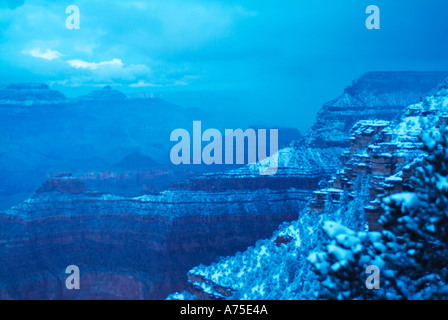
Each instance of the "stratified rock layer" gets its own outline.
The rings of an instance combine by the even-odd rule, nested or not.
[[[448,76],[448,72],[368,72],[354,82],[351,86],[347,87],[341,96],[325,104],[318,114],[316,122],[312,127],[306,138],[306,142],[309,146],[318,147],[348,147],[347,140],[350,130],[355,123],[361,120],[392,120],[408,106],[418,102],[432,90],[436,89]]]
[[[349,193],[352,200],[357,195],[353,193],[355,182],[360,176],[367,175],[371,177],[371,183],[367,188],[370,192],[370,202],[365,208],[368,226],[371,231],[380,229],[378,218],[382,212],[381,199],[395,193],[412,190],[410,180],[416,168],[420,165],[425,156],[420,139],[422,133],[431,134],[438,134],[447,128],[448,122],[448,80],[439,87],[435,94],[422,98],[421,102],[408,106],[394,121],[374,120],[364,120],[357,122],[351,131],[351,136],[347,142],[351,147],[343,153],[341,161],[343,165],[329,182],[325,188],[315,191],[313,200],[309,204],[309,209],[322,213],[327,201],[339,203],[344,189]],[[256,283],[247,284],[250,272],[246,279],[244,274],[240,276],[227,270],[236,263],[239,272],[246,269],[253,273],[261,264],[265,270],[270,270],[270,260],[266,245],[262,244],[255,249],[251,247],[243,253],[239,253],[230,257],[221,258],[209,266],[199,265],[191,269],[187,274],[190,285],[190,291],[199,299],[232,299],[236,291],[239,297],[253,297],[255,292],[260,291],[277,290],[271,279],[261,279]],[[270,246],[281,257],[282,245],[295,241],[299,247],[301,239],[293,233],[300,221],[293,222],[288,228],[277,231],[267,243],[271,242],[275,244]],[[256,297],[263,297],[262,293]],[[264,263],[259,263],[262,258]],[[278,266],[272,266],[273,270]]]
[[[43,84],[38,84],[30,83],[28,84],[12,84],[5,88],[0,90],[0,107],[7,105],[32,106],[30,105],[60,104],[66,102],[66,97],[61,93],[57,91],[51,90],[47,85]]]
[[[364,208],[367,218],[370,230],[374,231],[382,229],[377,220],[383,212],[381,205],[382,198],[398,192],[413,191],[413,186],[410,180],[414,175],[416,168],[421,165],[425,155],[422,149],[421,137],[423,133],[428,134],[442,131],[448,126],[448,82],[444,83],[434,95],[425,97],[422,102],[411,105],[396,119],[390,122],[382,121],[360,121],[354,126],[350,140],[352,146],[342,156],[343,166],[329,182],[329,189],[316,191],[314,200],[310,203],[310,209],[322,212],[328,193],[341,193],[344,187],[348,192],[353,192],[356,179],[361,176],[366,175],[371,176],[370,191],[370,203]]]
[[[417,97],[423,87],[412,94],[403,93],[406,98],[400,98],[401,88],[387,93],[388,101],[401,101],[396,108],[378,108],[366,102],[382,96],[375,89],[384,81],[388,85],[388,74],[380,77],[375,81],[361,81],[346,94],[351,98],[357,97],[357,104],[333,102],[335,110],[324,106],[318,120],[305,141],[295,142],[271,157],[235,170],[205,175],[175,185],[170,191],[139,197],[121,197],[109,194],[89,191],[87,179],[68,175],[55,176],[45,183],[30,199],[0,215],[0,253],[4,262],[0,267],[0,297],[15,299],[51,298],[84,299],[160,299],[175,291],[187,289],[187,271],[200,263],[208,264],[219,256],[231,255],[246,248],[257,240],[269,237],[281,222],[294,220],[319,186],[319,181],[329,179],[341,164],[340,155],[345,145],[342,141],[349,130],[346,126],[360,117],[365,118],[372,114],[379,120],[399,114],[402,103]],[[65,288],[65,267],[75,264],[81,269],[81,290],[69,290]],[[274,162],[279,165],[275,176],[260,176],[260,168],[265,168]],[[75,154],[90,154],[81,147]],[[111,136],[107,131],[101,133],[102,138]],[[344,125],[340,125],[341,119],[350,119]],[[159,113],[167,117],[166,107]],[[433,77],[421,72],[420,77]],[[365,105],[360,97],[366,94]],[[402,76],[398,80],[405,81],[406,77]],[[144,108],[129,111],[136,112]]]
[[[217,193],[180,191],[136,198],[125,198],[104,194],[85,192],[72,193],[73,188],[66,183],[74,179],[62,179],[65,183],[50,183],[60,191],[40,192],[24,203],[0,215],[0,253],[3,262],[0,266],[0,297],[8,299],[46,299],[50,298],[91,299],[162,299],[175,290],[187,287],[185,272],[199,262],[211,262],[220,254],[229,254],[244,249],[259,239],[270,235],[281,222],[297,218],[297,207],[304,207],[302,191],[292,188],[288,192],[270,191],[238,191]],[[67,290],[65,286],[65,267],[76,264],[81,270],[81,290]]]

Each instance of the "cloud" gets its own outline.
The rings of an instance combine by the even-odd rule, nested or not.
[[[95,70],[103,66],[123,66],[122,60],[120,59],[113,59],[109,61],[105,61],[97,63],[93,62],[87,62],[79,59],[76,59],[72,60],[68,60],[67,63],[71,66],[78,69],[86,69]]]
[[[185,86],[189,85],[189,83],[185,81],[181,80],[173,80],[171,81],[167,80],[163,80],[163,83],[153,83],[145,81],[140,79],[137,83],[133,83],[129,84],[130,89],[131,88],[138,88],[157,87],[170,87],[177,86],[175,87],[181,86]]]
[[[129,87],[134,88],[154,87],[161,87],[162,85],[155,84],[146,82],[145,80],[140,80],[136,83],[130,84]]]
[[[43,51],[42,53],[40,48],[34,48],[36,49],[26,50],[22,51],[23,54],[31,55],[33,57],[40,58],[51,61],[60,57],[64,55],[59,52],[54,50],[48,49],[44,52]]]
[[[70,68],[71,66],[71,79],[70,83],[74,83],[83,82],[91,84],[89,85],[100,83],[111,83],[127,85],[130,84],[134,84],[138,87],[149,86],[149,83],[143,81],[137,82],[137,79],[146,79],[151,72],[151,70],[147,65],[141,64],[125,64],[121,59],[113,58],[115,59],[98,62],[91,62],[80,59],[74,59],[66,61],[66,65]]]
[[[281,5],[272,1],[202,0],[79,0],[68,2],[57,0],[35,0],[31,1],[17,0],[0,0],[0,65],[3,69],[0,84],[25,81],[44,82],[60,81],[57,85],[68,87],[121,84],[125,89],[170,90],[175,87],[181,90],[259,90],[262,96],[270,95],[273,99],[250,100],[246,107],[255,112],[264,106],[279,105],[274,119],[282,119],[282,114],[288,114],[286,121],[293,126],[303,126],[308,121],[313,122],[321,104],[337,95],[352,79],[369,70],[446,69],[448,58],[448,41],[439,41],[446,38],[448,23],[446,16],[448,1],[438,1],[436,6],[428,6],[426,0],[414,0],[412,6],[403,6],[404,0],[383,2],[379,6],[388,16],[384,30],[380,32],[371,32],[365,28],[365,7],[359,0],[339,1],[330,0],[314,1],[287,1]],[[80,7],[82,25],[80,30],[67,30],[65,25],[67,4],[75,3]],[[419,16],[419,23],[403,24],[402,16],[411,17]],[[20,50],[41,48],[32,54],[41,59],[31,59],[29,51],[25,56]],[[46,48],[59,50],[63,56]],[[322,83],[329,83],[323,91]],[[69,88],[66,92],[78,92]],[[8,7],[18,7],[11,11]]]

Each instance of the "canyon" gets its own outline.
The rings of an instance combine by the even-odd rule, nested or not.
[[[150,148],[159,155],[153,162],[145,182],[148,192],[132,194],[120,194],[128,185],[107,187],[115,178],[121,179],[108,164],[94,171],[77,170],[57,165],[54,174],[46,175],[47,180],[26,200],[0,213],[0,252],[4,262],[0,267],[0,297],[8,299],[164,299],[171,293],[191,288],[186,273],[196,265],[210,263],[219,257],[242,251],[260,239],[268,239],[282,222],[295,221],[300,211],[306,207],[314,192],[324,187],[321,181],[329,181],[340,169],[344,161],[340,156],[355,157],[357,152],[349,150],[350,128],[361,120],[375,120],[375,125],[369,127],[369,122],[358,128],[361,133],[383,127],[382,121],[390,121],[401,114],[406,107],[416,103],[448,75],[447,73],[420,72],[407,73],[394,72],[390,73],[367,73],[346,89],[342,96],[324,105],[318,115],[316,123],[305,137],[290,143],[275,154],[278,169],[275,175],[259,176],[260,169],[269,167],[270,159],[266,158],[253,164],[210,172],[198,170],[171,180],[162,187],[156,185],[175,172],[172,167],[160,166],[161,156],[155,145]],[[67,290],[65,286],[65,267],[73,264],[79,266],[81,273],[81,290]],[[81,104],[81,108],[91,107],[97,96],[111,96],[110,88],[90,96]],[[0,107],[5,113],[19,110],[24,113],[32,112],[8,102]],[[144,144],[142,127],[128,127],[139,139],[131,141]],[[113,145],[94,150],[95,155],[108,155],[114,153]],[[113,157],[113,163],[118,163],[127,156],[122,147]],[[15,155],[11,143],[1,149],[5,158]],[[102,130],[109,127],[103,118],[97,126],[99,136],[108,137]],[[72,152],[82,153],[85,160],[93,158],[86,147]],[[147,158],[134,153],[129,166]],[[118,109],[119,105],[102,98],[104,104]],[[190,117],[182,110],[183,123],[191,122]],[[340,172],[334,186],[347,177]],[[153,101],[175,110],[181,110],[160,101]],[[277,240],[280,245],[289,239],[285,237]],[[132,111],[144,112],[143,106]]]
[[[384,212],[382,205],[383,199],[397,193],[413,191],[412,178],[426,156],[421,139],[446,133],[448,122],[448,78],[437,90],[430,93],[419,102],[408,106],[393,121],[379,120],[360,120],[353,127],[347,140],[350,145],[341,155],[342,166],[315,192],[302,213],[307,219],[314,219],[317,228],[320,218],[324,217],[329,205],[335,212],[343,201],[343,194],[347,193],[349,201],[358,205],[355,185],[359,177],[370,176],[371,178],[363,188],[368,190],[366,207],[350,210],[348,206],[339,207],[340,215],[353,215],[347,218],[353,220],[364,218],[355,215],[364,212],[368,231],[381,231],[378,219]],[[310,226],[303,226],[303,218],[280,226],[271,237],[261,240],[246,250],[231,256],[221,257],[208,265],[201,264],[191,269],[187,274],[190,285],[188,292],[177,293],[169,297],[180,299],[184,297],[207,300],[224,299],[278,299],[284,297],[295,299],[312,298],[313,291],[307,292],[314,281],[312,275],[307,274],[307,257],[320,243],[308,243],[308,239],[316,230],[306,231]]]

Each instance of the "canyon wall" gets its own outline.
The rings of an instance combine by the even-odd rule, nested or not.
[[[279,164],[277,174],[270,176],[260,176],[260,169],[270,165],[272,157],[250,165],[226,171],[203,174],[182,182],[175,182],[164,191],[154,189],[152,193],[143,196],[119,195],[104,191],[108,187],[101,184],[106,180],[96,181],[101,173],[52,175],[34,194],[22,203],[0,213],[0,252],[3,263],[0,267],[0,297],[14,299],[162,299],[170,293],[188,288],[187,271],[196,265],[210,263],[220,256],[230,255],[244,250],[258,240],[270,237],[282,222],[295,220],[315,191],[339,169],[342,163],[340,156],[347,144],[344,139],[350,133],[348,125],[360,118],[374,115],[375,120],[386,120],[402,111],[408,102],[426,90],[428,81],[436,86],[434,73],[415,73],[414,77],[425,79],[423,86],[412,85],[414,91],[410,95],[405,89],[409,86],[404,75],[371,73],[361,78],[355,87],[331,104],[335,106],[334,110],[325,105],[318,117],[317,123],[303,140],[293,142],[273,156]],[[81,269],[81,290],[67,290],[65,286],[65,268],[73,263]],[[376,98],[379,102],[386,95],[377,89],[384,80],[387,89],[387,100],[394,102],[395,108],[389,108],[392,104],[364,105],[361,97],[368,93],[369,100]],[[17,155],[7,152],[14,150],[12,140],[1,149],[10,164]],[[88,159],[88,150],[80,147],[69,154],[83,154],[84,160]],[[101,137],[108,137],[107,131],[99,131]],[[352,113],[352,117],[341,115],[341,111]],[[394,78],[392,90],[387,84],[392,81],[389,77]],[[348,119],[343,126],[338,119]],[[109,95],[109,89],[99,95]],[[97,95],[87,97],[88,102]],[[344,104],[348,96],[351,103]],[[143,104],[137,109],[143,111]],[[103,109],[94,112],[101,113]]]
[[[229,254],[244,249],[260,238],[266,237],[282,222],[296,218],[298,207],[304,207],[302,190],[290,189],[288,193],[276,191],[237,191],[216,193],[189,191],[164,192],[158,195],[150,195],[134,198],[126,198],[83,190],[81,181],[75,178],[57,178],[49,182],[30,199],[0,215],[0,249],[3,263],[0,267],[0,298],[15,299],[114,299],[162,299],[175,289],[187,287],[185,272],[197,263],[210,262],[220,254]],[[65,288],[65,268],[73,263],[81,269],[81,289],[70,291]]]
[[[446,128],[448,124],[448,81],[444,82],[433,94],[422,98],[421,102],[409,105],[392,122],[381,119],[359,120],[350,131],[346,143],[349,147],[341,155],[341,168],[325,183],[313,192],[313,199],[307,204],[308,212],[316,211],[320,215],[330,200],[336,211],[345,191],[349,194],[348,201],[352,201],[358,196],[355,191],[356,180],[363,176],[371,177],[369,185],[363,187],[369,191],[368,204],[363,208],[366,215],[369,231],[376,231],[382,229],[377,220],[383,212],[381,205],[383,198],[395,193],[413,190],[411,178],[425,156],[420,139],[422,134],[437,134]],[[220,259],[209,265],[199,265],[191,269],[187,274],[190,285],[189,291],[199,299],[231,299],[236,296],[263,297],[263,292],[269,292],[275,296],[281,296],[282,292],[277,292],[279,279],[275,273],[278,266],[269,266],[270,255],[275,254],[277,258],[282,256],[282,250],[290,250],[283,253],[285,257],[296,251],[300,253],[300,242],[305,239],[298,237],[300,220],[278,229],[272,237],[241,253]],[[233,274],[226,275],[226,269],[236,266],[240,270],[255,272],[259,266],[274,270],[266,279],[255,284],[245,282],[256,276],[249,274],[239,278]],[[274,286],[269,288],[269,283]]]

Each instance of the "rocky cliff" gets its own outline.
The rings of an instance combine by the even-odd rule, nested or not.
[[[329,194],[335,198],[345,189],[354,197],[353,191],[356,180],[363,175],[371,176],[371,182],[369,188],[369,195],[370,203],[364,208],[371,231],[379,230],[378,219],[383,212],[380,204],[382,198],[391,194],[407,191],[411,191],[413,187],[410,179],[414,174],[415,170],[421,163],[425,155],[422,149],[421,137],[423,133],[437,132],[446,127],[448,123],[447,105],[448,105],[447,91],[448,81],[444,82],[435,94],[421,99],[422,101],[407,107],[401,115],[392,121],[360,121],[351,129],[350,147],[342,156],[343,166],[329,182],[326,188],[315,192],[314,200],[310,204],[310,210],[322,211]]]
[[[315,147],[326,147],[331,146],[348,147],[347,140],[349,136],[349,131],[355,123],[361,120],[392,120],[408,106],[417,102],[429,92],[435,89],[448,76],[448,72],[369,72],[362,76],[345,89],[341,96],[324,104],[317,116],[316,122],[312,127],[306,138],[307,145]]]
[[[366,120],[366,124],[372,122],[372,129],[376,132],[383,128],[388,124],[387,120],[394,119],[409,105],[420,101],[430,90],[434,90],[448,76],[448,72],[371,72],[365,74],[348,87],[340,97],[325,104],[317,116],[316,122],[304,138],[293,142],[286,148],[282,149],[275,155],[268,159],[233,170],[217,173],[206,174],[186,182],[179,183],[174,186],[181,189],[222,191],[236,189],[257,189],[264,188],[280,190],[293,187],[305,190],[311,195],[313,191],[319,188],[319,182],[327,180],[340,168],[344,161],[341,155],[350,145],[351,128],[359,121]],[[260,168],[267,168],[273,158],[278,164],[278,170],[276,174],[271,176],[259,176]]]
[[[349,108],[350,116],[341,117],[339,110],[346,109],[341,105],[336,113],[324,106],[319,116],[325,118],[324,122],[320,119],[304,140],[294,142],[273,156],[258,163],[227,171],[202,175],[181,183],[176,183],[168,190],[138,197],[126,195],[119,196],[97,189],[98,185],[89,180],[89,175],[54,175],[26,201],[0,214],[0,253],[6,262],[0,268],[0,296],[7,298],[131,298],[154,299],[165,298],[168,293],[187,288],[186,272],[199,263],[209,264],[218,256],[230,255],[243,250],[260,239],[268,238],[281,222],[295,220],[323,179],[328,181],[341,165],[340,156],[346,144],[319,143],[332,137],[339,142],[350,130],[338,124],[343,117],[350,123],[358,117],[358,111],[364,117],[373,112],[375,119],[385,119],[399,113],[399,108],[376,108],[376,104],[363,105],[358,101],[359,108]],[[100,131],[88,126],[103,140],[115,129],[123,133],[117,141],[124,144],[117,150],[100,148],[102,154],[123,153],[130,138],[131,146],[148,133],[149,127],[136,126],[134,120],[140,124],[143,120],[130,114],[143,112],[148,105],[138,104],[123,114],[121,102],[92,109],[90,103],[77,106],[76,113],[89,107],[91,117],[100,121]],[[72,264],[78,265],[83,275],[80,292],[65,290],[65,267]],[[376,78],[376,86],[368,86],[371,75],[357,82],[357,88],[363,88],[358,96],[367,95],[372,99],[380,95],[375,88],[383,82],[389,83],[388,73]],[[177,110],[175,106],[161,104],[167,108],[147,114],[145,119],[152,123],[163,120],[156,117],[159,113],[167,117],[166,109]],[[278,172],[271,176],[259,176],[259,168],[268,166],[274,159],[278,164]],[[401,89],[388,92],[388,100],[403,102]],[[78,148],[71,153],[84,157],[89,154],[88,149]],[[402,88],[407,77],[397,77],[398,84],[393,88]],[[434,78],[432,73],[416,73],[415,77]],[[116,121],[123,126],[111,128],[107,125]],[[281,247],[288,240],[285,236],[278,241]],[[423,88],[416,88],[413,96],[417,97]],[[175,125],[185,121],[183,117],[171,123]]]
[[[43,84],[35,84],[32,83],[28,84],[12,84],[0,90],[0,107],[9,106],[21,106],[44,105],[61,104],[66,102],[66,97],[61,93],[57,91],[50,89],[47,85]]]
[[[283,225],[268,239],[258,241],[256,245],[234,255],[218,259],[210,265],[201,264],[191,269],[187,274],[190,285],[189,292],[201,299],[312,299],[318,287],[312,288],[317,279],[307,266],[306,257],[321,244],[316,242],[316,236],[324,208],[330,202],[336,204],[333,208],[337,210],[337,205],[341,200],[344,189],[349,193],[349,201],[353,202],[357,196],[354,192],[355,182],[360,176],[371,176],[369,185],[363,187],[369,190],[369,202],[365,209],[369,230],[379,230],[378,218],[381,213],[381,198],[396,193],[413,189],[410,179],[426,155],[423,151],[421,140],[427,135],[445,133],[448,125],[448,79],[434,94],[424,97],[421,102],[408,106],[398,117],[391,121],[377,120],[360,120],[352,129],[348,142],[350,146],[342,155],[342,167],[328,182],[325,188],[315,191],[313,198],[301,219]],[[308,231],[310,225],[302,221],[313,220],[315,229]],[[189,296],[176,294],[169,298]],[[349,219],[355,220],[356,216]]]
[[[7,209],[29,197],[45,180],[50,175],[62,172],[82,173],[101,172],[114,172],[121,175],[126,171],[136,175],[140,172],[156,169],[167,169],[170,149],[169,136],[173,129],[190,126],[195,117],[209,119],[199,110],[192,111],[166,102],[160,99],[126,99],[123,93],[107,88],[95,91],[81,99],[66,99],[62,93],[50,89],[44,84],[14,84],[0,90],[0,210]],[[133,192],[140,186],[140,192],[146,190],[140,185],[132,188]],[[179,175],[173,180],[178,181],[182,180],[183,176]],[[141,155],[141,160],[131,156],[136,154]],[[141,165],[143,161],[149,161],[145,168]],[[111,185],[106,190],[112,190]]]
[[[63,176],[46,182],[32,198],[0,215],[0,252],[3,262],[0,268],[0,298],[8,299],[162,299],[175,290],[187,288],[186,273],[191,267],[202,262],[209,263],[219,255],[232,253],[246,248],[258,239],[267,237],[282,221],[295,219],[298,207],[304,207],[302,190],[292,189],[285,192],[273,190],[249,191],[245,190],[215,193],[203,191],[167,191],[157,195],[149,195],[133,198],[125,198],[113,195],[86,191],[81,180],[68,176]],[[75,264],[81,269],[81,289],[70,291],[65,288],[65,267]]]

